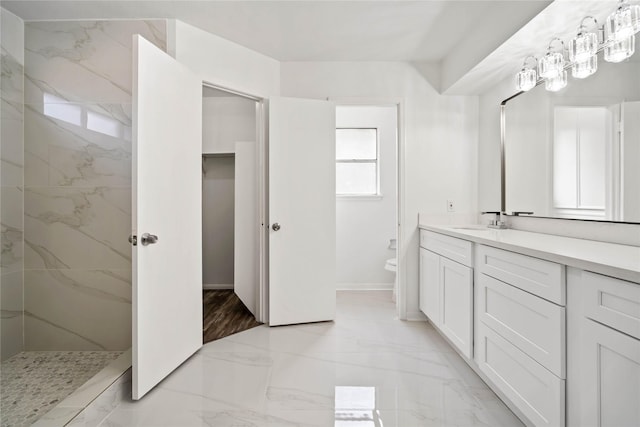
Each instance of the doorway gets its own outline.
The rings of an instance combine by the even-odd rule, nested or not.
[[[203,90],[202,192],[203,252],[202,262],[203,276],[203,343],[209,342],[260,325],[255,316],[257,306],[256,297],[259,280],[259,232],[258,165],[256,161],[259,150],[257,128],[259,105],[257,100],[204,85]]]
[[[395,304],[397,291],[396,271],[397,267],[398,181],[398,104],[373,105],[364,105],[337,105],[336,110],[336,195],[337,285],[338,291],[381,291],[380,296],[389,299]]]

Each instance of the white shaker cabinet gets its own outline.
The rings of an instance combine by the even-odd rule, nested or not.
[[[568,323],[568,356],[570,361],[568,365],[567,394],[568,424],[572,426],[625,427],[640,426],[640,285],[609,277],[571,268],[568,272],[568,303],[570,307]]]
[[[445,258],[441,256],[440,263],[440,288],[441,300],[440,307],[441,311],[440,318],[441,323],[440,327],[442,331],[461,352],[465,357],[473,358],[473,272],[471,268]]]
[[[477,245],[476,254],[477,281],[476,286],[476,306],[477,314],[475,359],[480,369],[535,426],[565,426],[565,307],[559,304],[565,302],[565,266],[544,260],[483,245]]]
[[[465,357],[473,358],[473,271],[471,267],[472,253],[472,243],[467,241],[422,230],[421,235],[420,264],[420,309]]]
[[[640,248],[516,230],[489,231],[463,227],[429,226],[420,230],[420,308],[429,317],[436,328],[458,350],[465,360],[527,425],[555,427],[640,427],[640,263]]]
[[[419,303],[419,308],[429,319],[434,326],[440,327],[440,310],[439,306],[440,296],[440,286],[439,282],[440,272],[440,255],[423,248],[420,248],[420,280]]]

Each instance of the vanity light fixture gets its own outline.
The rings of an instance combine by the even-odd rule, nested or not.
[[[640,5],[630,5],[627,0],[620,0],[618,8],[606,18],[605,28],[606,40],[614,42],[619,42],[627,40],[637,32],[640,28]]]
[[[532,56],[526,57],[522,69],[516,74],[516,86],[519,91],[528,91],[539,83],[538,79],[544,79],[547,91],[559,91],[567,85],[567,70],[570,66],[573,78],[583,79],[595,73],[598,67],[597,53],[603,51],[605,62],[621,62],[632,56],[635,51],[636,34],[640,32],[640,5],[630,5],[628,0],[619,0],[617,9],[607,17],[605,26],[598,26],[597,20],[591,16],[584,17],[580,23],[577,34],[570,42],[567,62],[564,55],[565,47],[564,41],[556,37],[551,40],[547,48],[547,52],[537,63],[537,70],[527,65],[529,58],[537,59]]]
[[[585,78],[595,73],[597,69],[598,36],[596,32],[587,32],[586,29],[585,21],[592,20],[597,32],[598,23],[596,19],[590,16],[586,16],[582,21],[578,29],[578,34],[570,41],[569,56],[572,66],[572,76],[575,78]]]
[[[516,78],[516,86],[519,91],[527,91],[531,89],[536,86],[537,82],[537,59],[532,55],[526,57],[523,63],[523,67],[520,72],[517,73]],[[529,59],[533,59],[533,66],[527,66],[527,62]]]
[[[621,62],[630,57],[634,54],[635,50],[635,34],[628,37],[619,41],[610,42],[605,46],[604,51],[604,59],[608,62],[616,63]]]
[[[547,79],[556,77],[561,74],[564,69],[565,62],[564,59],[564,42],[560,39],[556,37],[551,40],[548,46],[547,53],[540,60],[538,64],[538,73],[541,78]],[[560,51],[553,51],[553,45],[556,41],[560,43]]]
[[[556,92],[562,89],[567,86],[567,71],[563,69],[560,73],[552,77],[545,79],[545,88],[547,91]]]

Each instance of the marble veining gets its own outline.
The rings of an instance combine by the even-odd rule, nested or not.
[[[125,103],[131,100],[131,57],[132,34],[140,34],[162,49],[166,51],[166,20],[139,20],[113,21],[70,21],[30,22],[25,24],[26,31],[25,42],[25,71],[28,76],[25,86],[25,99],[28,104],[41,102],[42,94],[54,88],[57,95],[68,101]]]
[[[76,417],[70,426],[239,426],[319,426],[380,425],[396,427],[441,426],[520,426],[520,422],[427,322],[402,322],[396,319],[390,291],[338,291],[336,320],[332,322],[275,327],[260,326],[207,344],[140,401],[130,401],[130,379],[124,379],[105,392],[105,399],[99,398]]]
[[[124,350],[131,346],[131,270],[107,270],[43,269],[43,270],[25,270],[25,346],[26,350],[51,349],[91,349]],[[65,304],[51,304],[50,301],[62,300]]]
[[[98,350],[121,350],[131,347],[131,248],[127,240],[131,230],[132,140],[132,34],[140,34],[162,49],[166,49],[166,20],[105,20],[29,22],[25,24],[24,64],[24,263],[25,347],[30,350]]]
[[[131,130],[130,105],[116,104],[46,104],[53,111],[45,112],[40,111],[31,105],[27,105],[25,111],[25,120],[30,124],[26,130],[25,181],[27,186],[76,186],[81,187],[96,186],[131,187]],[[59,119],[65,114],[77,114],[78,123],[73,123],[74,118]]]
[[[52,268],[42,256],[45,250],[53,255],[56,264],[60,263],[71,268],[86,269],[128,269],[131,265],[131,250],[127,240],[131,225],[131,190],[127,188],[116,188],[96,187],[90,188],[32,187],[26,189],[25,200],[25,242],[29,250],[25,254],[25,268]]]
[[[24,70],[21,57],[15,57],[22,48],[22,22],[14,16],[1,11],[2,33],[0,49],[0,181],[0,274],[0,360],[5,360],[23,350],[23,278],[24,256],[24,202],[24,127],[23,80]]]

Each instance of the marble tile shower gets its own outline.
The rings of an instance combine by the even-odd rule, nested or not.
[[[166,20],[139,21],[82,21],[30,22],[25,24],[24,135],[24,303],[25,350],[125,350],[131,346],[131,251],[127,240],[131,227],[131,112],[132,34],[140,34],[166,51]]]
[[[24,146],[23,125],[24,115],[23,92],[23,56],[22,21],[12,15],[1,11],[2,29],[0,48],[1,52],[0,102],[0,221],[1,225],[0,284],[0,360],[5,360],[23,350],[23,276],[24,242],[23,210],[24,180]],[[15,29],[15,33],[10,32]]]

